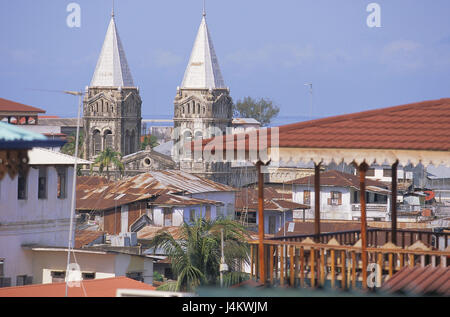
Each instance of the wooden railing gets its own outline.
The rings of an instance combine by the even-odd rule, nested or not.
[[[428,245],[440,250],[446,249],[449,245],[450,233],[442,232],[437,232],[414,230],[397,229],[397,245],[403,248],[409,247],[418,241],[421,241]],[[336,239],[340,245],[344,245],[353,246],[360,238],[360,230],[352,230],[350,231],[345,231],[326,233],[322,233],[316,238],[315,234],[300,235],[296,235],[272,238],[271,240],[295,242],[300,242],[307,238],[313,239],[319,243],[327,243],[332,239]],[[378,247],[383,245],[388,242],[392,241],[392,233],[391,229],[377,228],[371,228],[367,230],[367,243],[368,247]]]
[[[327,244],[314,242],[307,238],[301,242],[264,240],[265,281],[271,285],[298,287],[308,287],[327,286],[344,289],[357,288],[367,288],[367,280],[375,280],[381,284],[405,266],[427,265],[448,267],[450,255],[450,251],[418,250],[412,250],[401,248],[389,243],[382,247],[376,248],[372,247],[366,248],[367,260],[367,266],[363,268],[362,257],[362,247],[341,245],[334,239]],[[251,242],[251,275],[259,280],[259,271],[258,240]],[[373,273],[366,271],[372,268],[377,268]],[[363,275],[370,277],[364,279]],[[364,269],[368,274],[363,274]],[[374,273],[377,276],[369,276]]]

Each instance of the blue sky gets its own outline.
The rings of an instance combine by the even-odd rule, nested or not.
[[[224,78],[234,100],[247,96],[271,98],[281,107],[278,124],[304,120],[309,116],[310,99],[304,83],[312,82],[314,86],[314,101],[313,118],[346,113],[450,96],[450,2],[446,0],[378,0],[381,10],[381,28],[369,28],[366,23],[368,4],[376,1],[356,0],[229,0],[225,1],[207,0],[207,20]],[[76,99],[70,96],[35,90],[80,90],[90,83],[110,18],[112,0],[80,0],[74,1],[56,0],[0,0],[0,70],[1,76],[0,97],[44,108],[48,115],[76,116]],[[135,83],[140,89],[143,102],[142,117],[172,117],[176,87],[180,85],[201,18],[202,0],[115,0],[116,21]],[[66,24],[66,5],[76,1],[81,7],[81,28],[69,28]]]

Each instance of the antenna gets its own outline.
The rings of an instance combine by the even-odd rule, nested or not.
[[[114,0],[112,0],[112,11],[111,16],[114,17],[115,16],[114,13]]]
[[[310,120],[312,120],[313,112],[313,84],[311,83],[306,83],[303,85],[308,86],[309,86],[309,90],[311,98],[310,117]]]
[[[203,0],[203,17],[207,16],[206,15],[206,0]]]

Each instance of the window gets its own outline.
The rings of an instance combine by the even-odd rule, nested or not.
[[[164,215],[163,226],[166,227],[172,226],[173,216],[172,210],[169,208],[164,208],[163,211]]]
[[[65,271],[52,271],[51,274],[52,279],[52,283],[57,283],[64,282],[65,280]]]
[[[4,267],[5,259],[0,259],[0,276],[1,278],[4,274]]]
[[[375,176],[375,169],[373,168],[369,168],[366,173],[366,176]]]
[[[22,275],[18,275],[16,278],[16,286],[18,286],[31,285],[32,283],[33,278],[32,276]]]
[[[269,216],[269,226],[268,230],[269,230],[268,234],[275,234],[276,232],[275,233],[276,225],[276,217],[274,216]]]
[[[311,191],[309,190],[304,190],[303,195],[303,204],[305,204],[309,205],[311,202]]]
[[[23,200],[27,199],[27,177],[23,173],[19,172],[18,179],[18,198],[19,200]]]
[[[144,280],[142,272],[128,272],[130,273],[126,273],[126,277],[130,278],[137,281],[144,282]]]
[[[57,198],[63,199],[66,198],[67,182],[67,168],[63,167],[64,168],[58,168],[57,171]]]
[[[331,194],[331,198],[328,199],[328,205],[335,205],[333,206],[341,205],[342,203],[342,194],[343,193],[339,192],[332,191]]]
[[[390,169],[383,169],[383,176],[386,177],[392,177],[392,170]]]
[[[223,206],[216,206],[216,218],[223,218]]]
[[[82,273],[82,279],[85,280],[90,280],[95,279],[95,272],[84,272],[86,273]]]
[[[95,130],[93,134],[93,143],[94,147],[93,149],[94,155],[98,155],[101,151],[101,138],[100,131],[96,130]]]
[[[46,199],[47,197],[47,168],[45,167],[41,167],[39,168],[38,187],[38,199]]]

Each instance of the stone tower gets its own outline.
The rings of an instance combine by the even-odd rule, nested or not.
[[[229,90],[225,85],[220,69],[206,21],[206,15],[203,11],[203,16],[181,86],[177,88],[177,92],[174,102],[174,132],[173,139],[174,143],[179,145],[194,139],[205,139],[217,135],[219,130],[225,135],[227,127],[231,127],[232,119],[232,100],[229,94]],[[178,151],[175,146],[174,160],[179,161],[181,170],[192,173],[223,183],[230,183],[230,163],[218,162],[206,162],[202,160],[194,161],[182,150]]]
[[[92,160],[102,151],[109,147],[123,155],[127,155],[140,150],[141,124],[141,106],[142,102],[139,94],[139,90],[134,84],[121,41],[115,23],[114,12],[111,18],[103,45],[96,67],[90,86],[86,88],[86,92],[84,97],[83,114],[84,134],[85,138],[84,147],[84,158]]]

